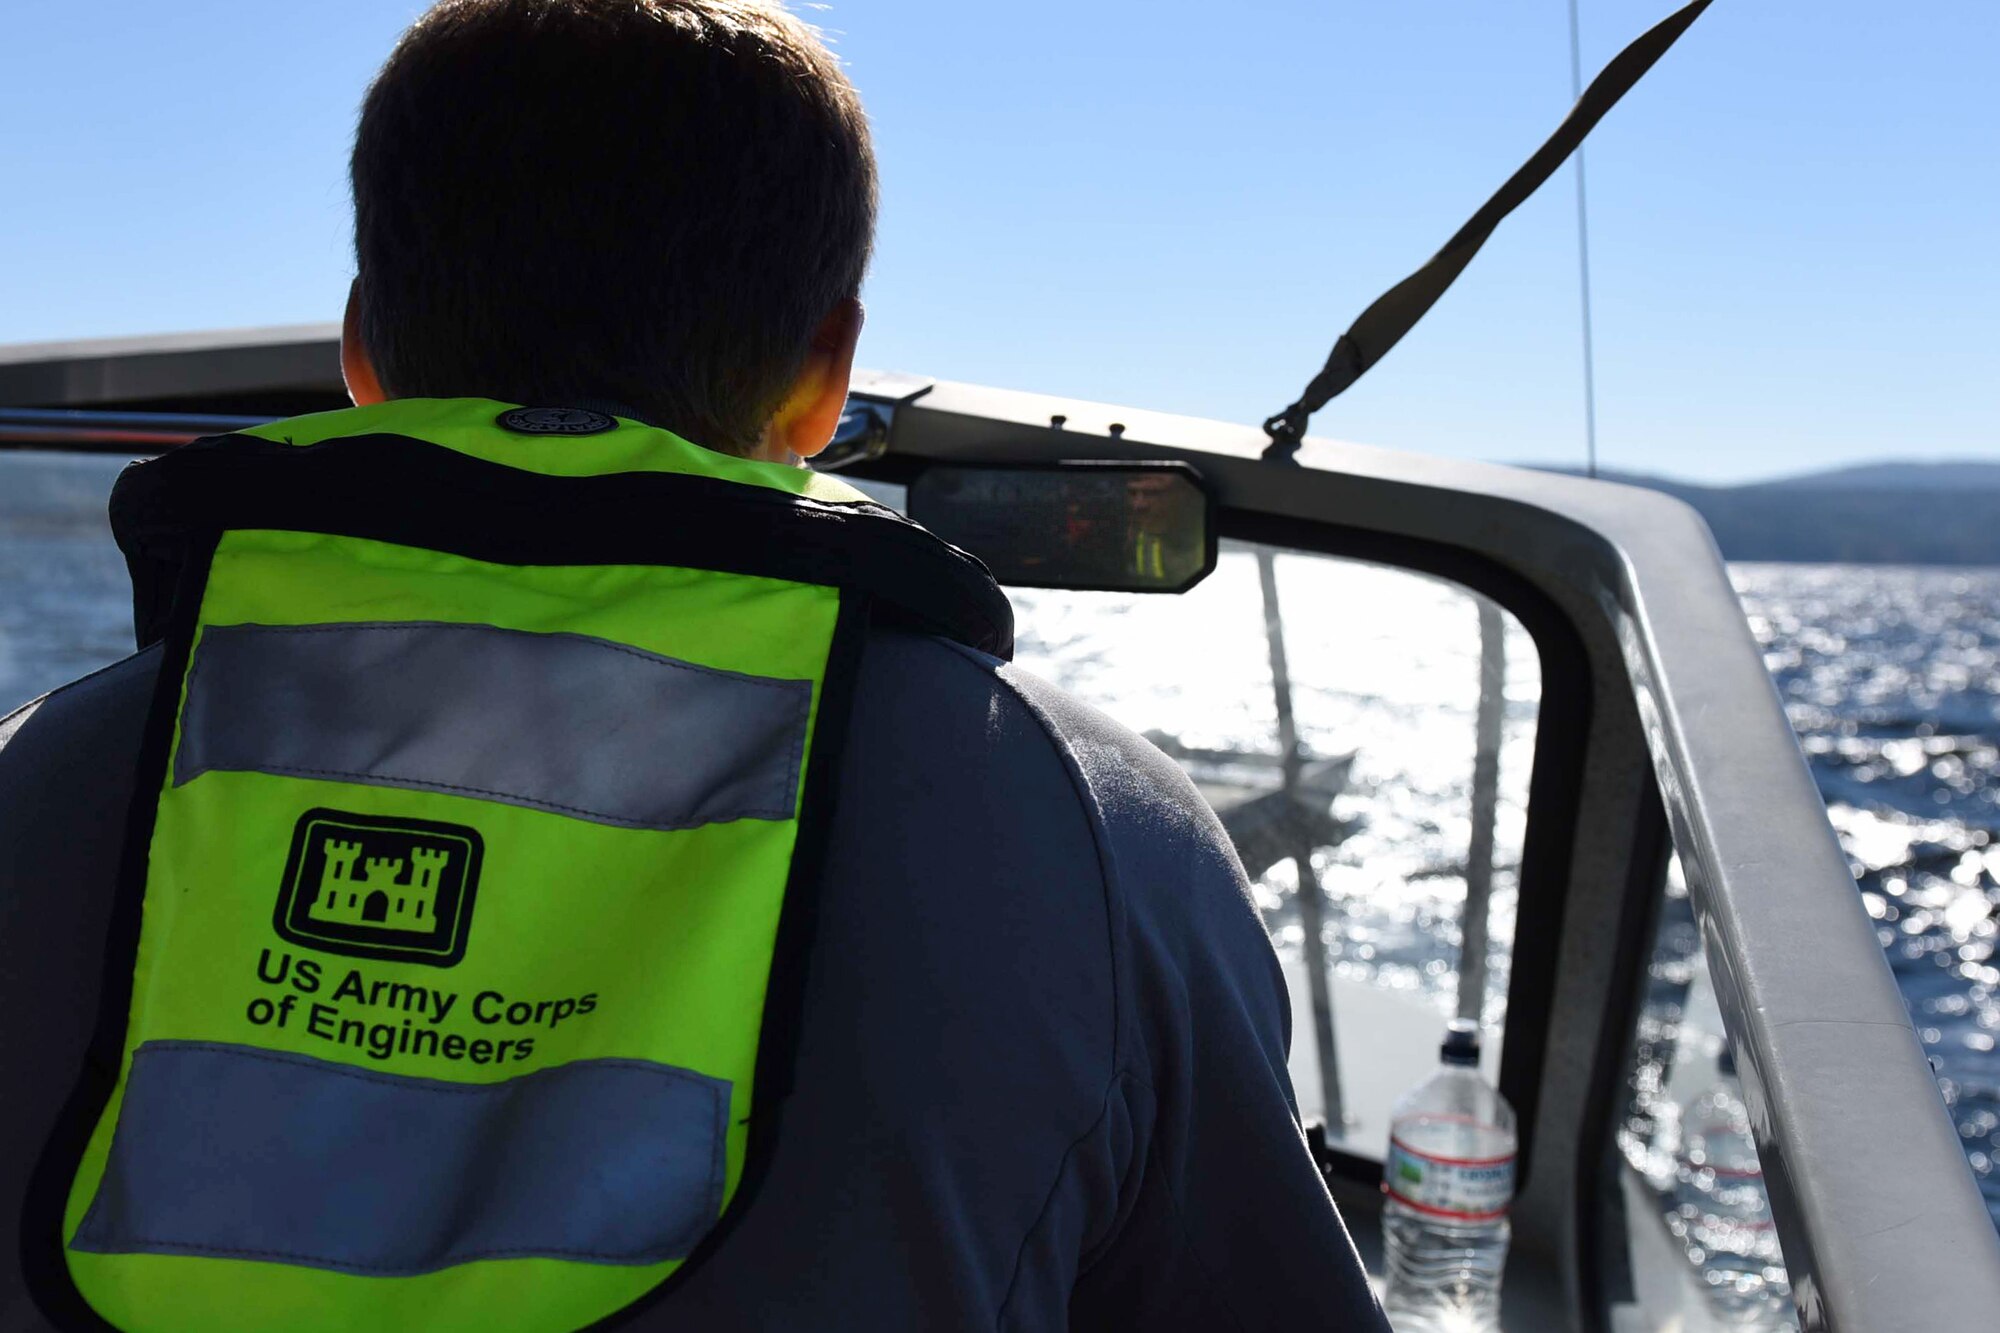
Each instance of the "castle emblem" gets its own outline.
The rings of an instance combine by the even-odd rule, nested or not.
[[[348,955],[451,966],[463,957],[483,850],[481,836],[468,826],[319,809],[305,813],[295,827],[273,922],[280,937],[309,948]]]
[[[378,923],[400,929],[428,930],[435,919],[435,902],[439,878],[451,859],[448,848],[413,847],[407,857],[365,857],[359,875],[354,870],[355,861],[362,856],[362,842],[328,838],[324,843],[318,893],[308,913],[316,920],[344,924]]]

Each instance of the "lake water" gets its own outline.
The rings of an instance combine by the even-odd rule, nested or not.
[[[1731,573],[1852,865],[1861,898],[1908,1005],[1991,1211],[2000,1217],[2000,964],[1994,956],[2000,885],[2000,571],[1739,564]],[[1478,634],[1473,602],[1445,584],[1343,562],[1284,555],[1277,561],[1302,743],[1317,757],[1354,755],[1332,813],[1345,822],[1338,843],[1314,859],[1330,902],[1329,946],[1338,974],[1435,998],[1441,1010],[1455,991]],[[1021,592],[1021,662],[1183,753],[1210,793],[1253,794],[1273,781],[1272,695],[1256,562],[1251,551],[1230,548],[1213,578],[1177,600]],[[100,515],[117,460],[0,453],[0,712],[130,651],[130,607],[124,569]],[[1538,686],[1530,644],[1510,630],[1487,1018],[1503,1021],[1513,891]],[[1295,955],[1299,943],[1290,861],[1251,866],[1257,893],[1282,949]],[[1694,941],[1683,902],[1670,903],[1655,963],[1656,997],[1684,991]],[[1296,1061],[1303,1103],[1317,1103]],[[1650,1032],[1674,1016],[1655,1007]]]
[[[1935,1070],[1990,1210],[2000,1220],[2000,975],[1995,946],[2000,877],[2000,570],[1751,565],[1735,567],[1732,575],[1855,872],[1863,901]]]

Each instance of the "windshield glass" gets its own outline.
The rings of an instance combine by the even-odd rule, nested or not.
[[[1431,1071],[1447,1019],[1462,1012],[1484,1020],[1484,1069],[1497,1074],[1514,936],[1516,891],[1541,688],[1534,643],[1512,617],[1458,585],[1421,574],[1296,550],[1224,542],[1215,573],[1180,597],[1016,589],[1017,663],[1091,702],[1177,759],[1218,814],[1236,846],[1285,968],[1294,1011],[1291,1068],[1303,1118],[1327,1122],[1330,1139],[1352,1154],[1379,1159],[1386,1144],[1389,1103]],[[1462,968],[1469,881],[1475,901],[1485,899],[1483,970]],[[1302,859],[1320,893],[1300,896]]]

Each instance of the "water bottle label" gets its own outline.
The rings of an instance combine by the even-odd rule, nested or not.
[[[1420,1212],[1466,1221],[1485,1221],[1504,1216],[1513,1193],[1515,1155],[1476,1159],[1442,1157],[1418,1152],[1392,1137],[1384,1172],[1384,1189],[1389,1195]]]

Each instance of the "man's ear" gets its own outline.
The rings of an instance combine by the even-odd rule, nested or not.
[[[803,459],[816,455],[830,442],[844,411],[858,341],[864,321],[864,311],[858,299],[848,298],[831,310],[815,332],[804,364],[767,430],[760,453],[770,461],[789,461],[792,456]]]
[[[357,406],[368,406],[380,403],[387,399],[361,338],[359,285],[357,278],[350,286],[343,319],[340,352],[341,371],[350,399]]]

